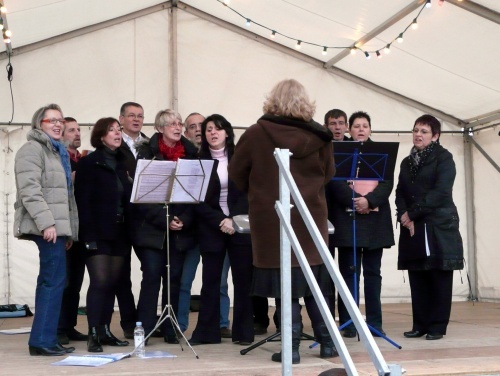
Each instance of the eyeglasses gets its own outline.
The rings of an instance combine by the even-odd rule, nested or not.
[[[135,119],[144,120],[144,115],[138,114],[140,115],[132,114],[132,113],[125,116],[130,119]]]
[[[49,123],[53,125],[56,125],[58,123],[62,124],[60,125],[64,125],[66,124],[66,120],[62,119],[50,118],[52,119],[42,119],[41,122],[44,123]]]
[[[183,123],[179,122],[174,122],[170,123],[167,123],[166,125],[173,128],[174,127],[178,127],[182,128],[183,127]]]

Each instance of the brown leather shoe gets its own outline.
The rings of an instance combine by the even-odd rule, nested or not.
[[[223,328],[220,328],[221,336],[221,338],[232,338],[232,331],[229,329],[225,327],[221,327]]]

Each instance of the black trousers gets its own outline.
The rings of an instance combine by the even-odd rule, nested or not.
[[[66,253],[66,284],[64,290],[58,326],[58,332],[65,332],[75,327],[77,323],[78,310],[80,299],[80,294],[85,272],[85,262],[87,254],[84,242],[74,242],[71,248]]]
[[[131,246],[124,258],[124,263],[116,292],[116,298],[118,303],[120,314],[120,324],[123,330],[130,329],[134,329],[137,319],[137,313],[134,296],[132,292],[131,271]]]
[[[221,277],[225,255],[227,251],[230,262],[234,288],[232,341],[253,342],[254,338],[253,321],[253,306],[250,292],[253,270],[251,245],[236,245],[231,243],[228,238],[226,249],[212,252],[201,251],[202,261],[202,283],[200,307],[197,324],[192,336],[192,340],[211,343],[221,343],[220,326],[220,289]]]
[[[445,335],[451,312],[452,299],[453,271],[433,270],[426,270],[424,271],[408,271],[412,301],[413,325],[412,330],[417,330],[424,333],[439,334]]]
[[[383,248],[366,250],[365,248],[356,248],[356,285],[357,289],[356,294],[359,303],[359,288],[361,269],[362,266],[364,281],[364,292],[366,320],[367,324],[378,330],[382,329],[381,289],[382,280],[381,271],[381,261],[383,252]],[[340,247],[338,255],[339,270],[354,298],[354,255],[352,247]],[[348,312],[342,300],[339,295],[338,303],[339,319],[339,324],[342,325],[350,319]],[[347,327],[354,329],[353,323]]]

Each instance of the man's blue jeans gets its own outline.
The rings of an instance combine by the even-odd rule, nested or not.
[[[185,257],[181,281],[179,301],[179,306],[177,315],[177,319],[181,330],[184,331],[188,328],[190,307],[191,293],[192,284],[195,277],[200,258],[200,251],[198,246],[187,251]],[[224,266],[221,279],[220,300],[220,328],[224,327],[229,328],[230,323],[229,318],[230,300],[228,294],[228,285],[227,281],[229,268],[230,266],[227,254],[224,261]]]
[[[39,251],[40,268],[37,283],[35,299],[35,313],[29,340],[29,346],[50,348],[56,346],[58,342],[57,337],[57,330],[63,293],[66,279],[66,252],[65,247],[66,241],[66,237],[57,237],[56,243],[46,241],[40,236],[33,236],[31,239],[37,244]]]

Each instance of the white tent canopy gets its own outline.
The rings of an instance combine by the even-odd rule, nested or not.
[[[72,0],[0,0],[9,10],[3,18],[13,34],[10,42],[0,53],[0,65],[13,67],[13,82],[0,75],[0,165],[4,168],[0,212],[4,229],[0,234],[0,303],[34,303],[34,289],[38,265],[36,249],[30,242],[15,240],[12,235],[13,204],[15,200],[14,155],[24,141],[33,112],[42,105],[53,102],[60,104],[66,116],[73,116],[82,124],[91,124],[103,116],[117,116],[122,103],[135,100],[144,106],[147,122],[151,123],[158,109],[175,108],[184,116],[194,111],[205,114],[222,113],[236,127],[247,127],[261,117],[264,96],[278,80],[294,77],[304,84],[317,105],[316,120],[322,122],[323,114],[333,108],[340,108],[349,113],[362,109],[371,115],[375,141],[400,141],[399,161],[407,154],[411,146],[411,137],[407,134],[416,118],[424,113],[435,114],[443,123],[442,144],[453,153],[457,168],[454,196],[461,218],[461,230],[466,252],[467,269],[455,274],[454,299],[467,299],[470,294],[465,272],[471,276],[472,295],[483,300],[500,300],[500,276],[496,269],[500,258],[495,233],[498,229],[497,214],[500,210],[498,190],[500,153],[497,125],[500,119],[500,78],[496,62],[500,60],[500,2],[493,0],[431,2],[433,7],[422,9],[426,0],[358,0],[347,2],[339,0],[232,0],[228,6],[217,0],[162,1],[90,0],[83,2]],[[383,301],[409,301],[409,287],[403,273],[396,271],[397,246],[385,252],[383,263]],[[140,271],[135,259],[133,269],[134,291],[139,289]],[[90,127],[84,127],[83,148],[89,148]],[[417,16],[419,29],[407,28]],[[404,31],[404,44],[394,41]],[[386,55],[382,49],[389,44],[392,52]],[[357,54],[349,54],[352,46],[357,48]],[[145,127],[146,133],[152,134],[152,127]],[[301,40],[300,51],[294,47]]]

